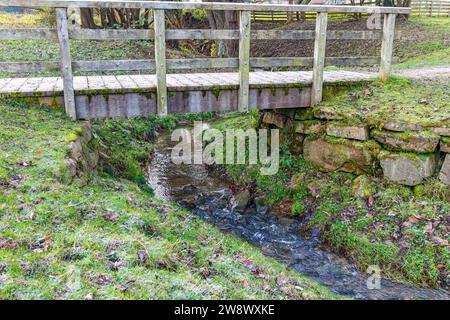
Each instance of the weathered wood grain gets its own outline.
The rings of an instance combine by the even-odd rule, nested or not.
[[[317,15],[316,22],[314,54],[313,79],[312,90],[311,105],[313,106],[322,100],[324,63],[325,63],[326,40],[327,20],[327,13],[322,12]]]
[[[390,7],[357,6],[343,5],[298,5],[276,4],[233,3],[209,2],[176,2],[154,1],[108,1],[86,0],[72,1],[74,0],[1,0],[0,7],[5,6],[15,6],[33,8],[40,8],[44,7],[57,8],[79,7],[80,8],[125,8],[171,10],[193,9],[216,10],[260,11],[303,12],[329,12],[352,13],[387,13],[410,14],[410,8]]]
[[[395,26],[396,14],[384,14],[383,33],[381,51],[380,74],[381,79],[385,80],[389,78],[391,71],[392,58],[393,50],[393,45]]]
[[[167,96],[166,77],[167,71],[166,66],[165,47],[166,49],[165,38],[165,15],[164,10],[154,10],[154,21],[155,43],[155,58],[156,64],[157,86],[157,98],[158,114],[163,115],[167,115]]]
[[[76,119],[75,98],[73,84],[72,63],[70,51],[68,30],[67,17],[67,9],[63,8],[56,8],[56,15],[58,35],[61,57],[61,71],[63,78],[64,96],[66,113],[74,120]]]
[[[239,103],[239,111],[244,112],[248,111],[249,105],[249,84],[250,62],[250,38],[251,18],[250,11],[240,11],[239,17],[240,23],[239,55]]]

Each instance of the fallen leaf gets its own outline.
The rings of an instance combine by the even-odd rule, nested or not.
[[[425,232],[428,233],[432,233],[434,230],[433,224],[430,222],[428,222],[425,228]]]
[[[286,282],[285,276],[284,272],[282,272],[277,279],[277,283],[279,286],[283,286]]]
[[[412,223],[413,224],[417,223],[424,220],[424,218],[418,216],[412,215],[408,218],[408,222]]]
[[[118,215],[112,214],[105,214],[104,216],[103,214],[103,219],[107,221],[114,222],[118,221],[119,217]]]

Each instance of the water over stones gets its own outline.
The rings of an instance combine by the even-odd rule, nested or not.
[[[170,136],[159,136],[149,168],[148,181],[155,191],[155,195],[161,198],[178,202],[206,221],[216,226],[224,232],[240,237],[259,248],[266,255],[271,256],[295,270],[325,286],[334,292],[358,299],[448,299],[448,293],[444,291],[415,288],[381,279],[381,288],[376,290],[369,290],[367,286],[367,275],[359,272],[356,268],[345,260],[322,247],[317,233],[313,233],[310,238],[306,239],[299,233],[300,222],[293,219],[283,218],[268,214],[266,208],[260,208],[261,215],[257,212],[255,207],[251,206],[244,212],[232,211],[228,209],[231,197],[227,181],[211,172],[201,165],[174,165],[170,158]],[[187,190],[182,185],[192,185],[197,188]],[[264,206],[261,199],[255,199],[256,205]]]
[[[343,171],[357,174],[361,174],[371,172],[374,159],[368,149],[361,143],[356,142],[354,143],[345,144],[327,141],[323,138],[316,138],[306,137],[304,144],[304,158],[309,161],[310,161],[322,171],[326,172],[339,171]]]
[[[409,186],[414,186],[422,183],[424,179],[433,175],[436,170],[438,158],[436,154],[419,155],[415,154],[401,154],[385,152],[381,156],[380,163],[385,177],[391,181]]]

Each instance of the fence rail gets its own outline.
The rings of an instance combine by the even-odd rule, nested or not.
[[[411,10],[412,14],[422,16],[450,16],[450,0],[413,0],[411,3]]]
[[[36,72],[60,70],[63,78],[66,112],[75,120],[76,114],[73,85],[73,71],[149,70],[156,70],[157,80],[157,98],[158,114],[167,115],[167,99],[168,95],[166,81],[167,70],[205,68],[238,68],[240,81],[239,96],[239,111],[248,111],[249,73],[252,67],[313,66],[312,105],[322,100],[323,74],[324,65],[361,65],[367,63],[374,64],[380,60],[380,75],[384,80],[389,76],[391,67],[393,43],[395,36],[395,19],[397,14],[409,14],[410,8],[347,6],[260,4],[238,3],[213,3],[126,1],[98,1],[90,0],[72,1],[50,0],[2,0],[0,6],[16,6],[32,8],[56,8],[57,18],[57,29],[0,29],[0,40],[38,39],[49,40],[58,40],[62,59],[58,62],[0,62],[0,71],[16,73],[25,72]],[[154,17],[154,30],[132,30],[84,29],[68,24],[67,10],[73,8],[127,8],[152,9]],[[69,39],[107,40],[140,39],[154,39],[155,59],[145,60],[71,61]],[[202,29],[182,30],[165,30],[165,10],[176,9],[233,10],[239,13],[240,30],[206,30]],[[239,58],[165,59],[165,41],[182,39],[239,39]],[[250,43],[251,39],[292,39],[297,40],[314,39],[315,43],[314,57],[294,58],[290,57],[272,58],[250,58]],[[251,13],[260,11],[281,12],[312,12],[316,14],[316,30],[251,30]],[[327,31],[327,23],[328,13],[376,13],[384,15],[383,31]],[[381,57],[343,57],[325,57],[325,45],[327,39],[367,40],[382,39]]]

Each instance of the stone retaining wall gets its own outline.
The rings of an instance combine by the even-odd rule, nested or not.
[[[97,170],[99,159],[99,151],[95,144],[92,127],[90,123],[86,121],[81,123],[80,127],[76,128],[74,132],[69,137],[69,142],[67,148],[67,155],[64,161],[64,166],[60,170],[59,176],[69,181],[75,177],[85,177]]]
[[[325,172],[344,171],[358,174],[373,174],[381,168],[385,178],[393,182],[410,186],[414,186],[423,182],[427,178],[436,174],[443,183],[450,185],[450,127],[444,127],[423,128],[418,124],[389,121],[385,122],[382,128],[374,128],[365,123],[352,124],[336,115],[332,110],[307,108],[303,109],[280,109],[273,111],[265,112],[263,116],[263,126],[283,128],[286,134],[284,138],[288,140],[292,152],[297,155],[302,154],[305,159],[310,161],[320,170]]]

